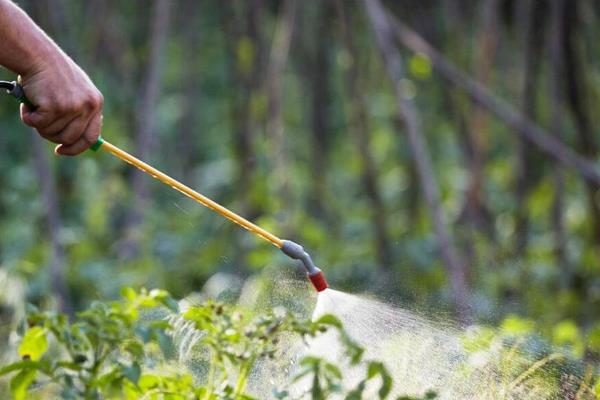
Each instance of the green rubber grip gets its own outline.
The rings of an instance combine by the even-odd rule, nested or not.
[[[100,149],[104,142],[104,139],[101,137],[103,136],[99,136],[97,141],[91,146],[90,145],[90,150],[96,152]]]
[[[22,86],[15,82],[14,89],[9,93],[19,101],[27,106],[30,110],[34,111],[37,107],[31,103],[31,102],[26,96]],[[101,147],[104,142],[103,138],[100,135],[98,139],[90,148],[92,151],[97,152]]]
[[[6,82],[2,81],[3,84],[6,84],[7,92],[16,99],[20,102],[26,105],[31,111],[35,111],[37,107],[31,103],[31,102],[26,96],[23,87],[19,83],[15,82]],[[104,140],[100,135],[98,139],[90,148],[92,151],[96,152],[103,146]],[[12,83],[12,89],[9,88]]]

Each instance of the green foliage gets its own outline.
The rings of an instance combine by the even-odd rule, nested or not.
[[[47,333],[45,328],[36,326],[27,331],[19,347],[18,351],[21,358],[36,361],[38,361],[48,348]]]
[[[516,395],[523,392],[523,397],[532,393],[539,393],[539,398],[568,398],[572,396],[583,399],[594,399],[598,386],[597,382],[598,370],[593,363],[581,361],[581,350],[587,345],[582,339],[578,329],[571,321],[564,321],[553,327],[553,344],[546,341],[536,333],[539,329],[534,322],[513,315],[506,318],[502,323],[500,328],[484,327],[471,327],[463,337],[465,348],[471,355],[471,360],[463,366],[463,373],[472,374],[479,370],[494,370],[493,379],[482,379],[486,392],[493,394],[497,398],[502,398],[508,393]]]
[[[308,248],[336,288],[380,293],[384,298],[419,308],[452,311],[448,271],[440,260],[435,231],[390,84],[361,2],[341,2],[356,52],[348,50],[340,10],[327,2],[296,2],[294,24],[284,20],[284,1],[249,9],[249,2],[219,3],[186,0],[175,6],[167,36],[156,109],[149,115],[140,112],[151,51],[152,8],[130,1],[103,2],[66,0],[52,3],[52,14],[44,1],[20,1],[30,14],[88,73],[106,97],[103,136],[135,154],[145,154],[147,161],[277,234],[288,234]],[[149,370],[169,353],[169,324],[148,314],[158,305],[164,313],[177,311],[176,302],[163,291],[140,293],[125,288],[121,303],[95,303],[96,299],[117,299],[121,286],[163,287],[179,298],[198,291],[220,270],[240,280],[228,300],[257,286],[265,289],[251,295],[270,306],[293,303],[293,310],[307,308],[307,297],[272,295],[279,282],[271,271],[292,271],[295,263],[172,190],[149,179],[146,193],[136,193],[133,169],[103,153],[88,153],[74,159],[52,157],[52,144],[44,144],[48,159],[32,155],[31,131],[20,122],[14,100],[0,95],[0,342],[14,397],[24,397],[28,387],[43,391],[46,386],[60,385],[66,397],[89,391],[133,397],[144,391],[158,397],[167,393],[199,390],[199,396],[232,395],[256,359],[269,356],[278,346],[260,332],[309,329],[297,335],[312,335],[312,324],[295,326],[294,318],[271,311],[258,320],[250,313],[224,305],[223,319],[215,314],[218,302],[186,311],[195,327],[211,333],[197,344],[214,355],[212,383],[195,381],[190,373],[160,375]],[[404,52],[407,75],[400,83],[416,102],[452,237],[468,268],[469,298],[476,317],[501,328],[486,327],[465,339],[465,346],[474,353],[499,343],[551,343],[562,354],[588,362],[600,358],[600,260],[592,188],[587,187],[577,172],[565,171],[512,137],[514,130],[482,111],[440,77],[427,56]],[[444,2],[426,2],[418,7],[403,7],[384,1],[404,22],[435,38],[435,46],[469,75],[483,81],[490,91],[522,109],[527,45],[521,24],[529,7],[514,7],[522,2],[505,2],[495,11],[484,1],[451,12]],[[598,53],[598,13],[590,0],[584,0],[567,25],[578,29],[565,35],[578,65],[560,69],[578,71],[581,110],[566,110],[571,101],[561,101],[560,139],[570,148],[594,159],[594,136],[584,148],[581,127],[599,125],[598,64],[591,55]],[[532,86],[536,124],[553,128],[549,88],[551,59],[543,52]],[[61,296],[69,310],[85,310],[73,322],[61,314],[32,312],[20,348],[13,348],[9,339],[28,302],[44,310],[58,309]],[[320,393],[339,389],[334,368],[314,359],[306,376],[319,376]],[[49,201],[41,187],[42,171],[50,171],[58,218],[53,230],[48,229]],[[135,130],[144,118],[153,118],[154,132],[147,149],[140,146]],[[349,363],[363,358],[363,351],[340,331]],[[508,384],[554,350],[522,361],[521,369],[506,374]],[[292,29],[287,57],[277,40],[285,26]],[[95,387],[88,387],[92,365],[105,353],[95,374],[105,371]],[[365,374],[365,385],[385,386],[384,374]],[[547,51],[552,34],[540,35],[540,48]],[[320,320],[321,327],[340,330],[334,319]],[[565,242],[563,259],[557,249],[561,226]],[[140,211],[139,225],[128,227],[133,211]],[[131,240],[138,245],[132,255],[122,251]],[[527,176],[527,189],[518,195],[521,175]],[[358,97],[350,91],[355,67]],[[231,334],[251,327],[257,331],[249,335]],[[596,365],[582,375],[598,375]],[[2,80],[14,74],[2,69]],[[8,366],[17,353],[22,360]],[[284,282],[297,281],[289,272]],[[364,139],[353,130],[364,129]]]
[[[126,287],[122,292],[122,300],[108,303],[95,302],[89,309],[79,313],[72,323],[63,314],[31,310],[28,316],[28,327],[19,346],[18,353],[21,359],[0,368],[0,376],[9,376],[12,396],[17,400],[57,395],[65,399],[197,399],[208,400],[215,399],[248,400],[253,398],[247,393],[248,378],[258,360],[276,357],[280,336],[292,334],[302,338],[314,337],[330,329],[336,330],[349,364],[355,366],[365,362],[365,375],[354,388],[345,389],[342,383],[344,375],[335,364],[313,356],[306,356],[300,362],[300,369],[290,384],[294,384],[305,378],[309,379],[309,399],[324,400],[333,395],[341,395],[350,400],[366,399],[367,387],[372,381],[378,384],[376,399],[388,399],[394,381],[381,362],[363,360],[363,351],[345,332],[340,321],[331,315],[326,315],[315,321],[302,321],[283,309],[256,315],[244,313],[232,306],[212,301],[190,307],[180,318],[191,322],[199,337],[194,350],[200,353],[207,350],[209,354],[209,369],[207,375],[195,380],[189,371],[171,372],[168,367],[168,343],[174,327],[165,320],[165,315],[178,312],[177,302],[164,290],[136,291]],[[274,392],[277,399],[291,399],[290,390],[280,390]]]
[[[141,362],[146,358],[146,346],[151,343],[161,343],[161,338],[166,337],[167,324],[161,319],[146,321],[140,320],[139,313],[144,310],[162,306],[167,307],[172,311],[177,311],[176,303],[165,291],[157,290],[136,292],[125,288],[123,301],[106,303],[95,302],[89,309],[79,313],[75,322],[70,323],[65,315],[52,312],[41,312],[33,310],[28,314],[27,321],[29,326],[19,346],[18,353],[22,360],[6,366],[0,371],[2,375],[18,372],[11,380],[11,390],[14,397],[23,396],[30,384],[38,377],[45,383],[59,385],[62,398],[99,398],[103,396],[119,396],[123,394],[119,388],[126,387],[125,381],[137,386],[141,373]],[[50,354],[49,337],[54,342]]]
[[[501,329],[503,329],[506,333],[510,335],[521,336],[534,333],[535,325],[533,321],[527,319],[521,318],[515,315],[508,315],[504,320],[501,325]]]
[[[432,73],[432,67],[430,62],[427,57],[421,54],[416,54],[410,58],[409,63],[409,70],[412,75],[419,79],[425,80],[430,78]]]
[[[379,290],[383,243],[380,234],[388,243],[387,292],[394,300],[451,309],[447,271],[439,260],[433,226],[398,114],[397,104],[361,4],[343,4],[357,54],[347,48],[341,14],[320,3],[303,2],[297,6],[295,27],[281,74],[274,73],[282,55],[275,49],[277,28],[283,17],[283,3],[250,11],[245,3],[224,7],[190,1],[178,6],[168,29],[157,105],[152,115],[139,114],[140,88],[146,87],[152,13],[130,1],[110,3],[97,12],[94,3],[69,0],[55,6],[61,18],[49,18],[43,2],[23,2],[36,21],[81,64],[105,95],[106,103],[103,136],[133,153],[147,155],[148,162],[279,234],[286,232],[310,249],[333,283],[346,288]],[[52,158],[50,144],[42,148],[50,156],[38,166],[32,162],[30,130],[18,120],[17,108],[11,98],[0,96],[0,148],[5,149],[0,164],[0,265],[27,282],[27,300],[45,306],[59,295],[51,285],[50,266],[57,262],[63,270],[64,295],[72,309],[85,309],[94,298],[117,298],[120,286],[164,287],[179,298],[197,290],[218,270],[246,277],[267,265],[289,266],[274,249],[262,245],[193,202],[149,178],[139,225],[126,230],[136,197],[131,168],[103,153],[89,153],[75,159]],[[519,201],[516,192],[520,153],[506,126],[472,107],[464,95],[445,85],[425,55],[405,53],[407,78],[400,82],[414,94],[453,237],[466,260],[476,316],[518,314],[542,322],[548,339],[552,340],[551,326],[565,320],[574,321],[582,335],[600,319],[598,254],[588,193],[577,173],[565,173],[562,203],[568,266],[557,257],[552,210],[556,193],[553,163],[536,156],[532,163],[530,187]],[[495,35],[516,41],[493,40],[474,17],[481,13],[459,10],[465,23],[455,26],[441,2],[431,2],[421,11],[429,17],[428,37],[439,37],[436,46],[470,75],[486,76],[490,91],[506,99],[518,99],[523,66],[512,59],[522,59],[525,38],[514,34],[515,24],[500,24]],[[41,190],[39,169],[50,171],[59,219],[55,231],[47,232],[47,202]],[[535,85],[537,123],[550,127],[547,85]],[[136,127],[142,118],[152,118],[156,129],[149,148],[137,148]],[[477,46],[462,45],[484,39],[499,61],[479,70]],[[581,27],[576,48],[593,50],[596,46],[593,24],[568,24]],[[578,127],[566,113],[561,138],[575,150]],[[412,26],[421,26],[422,14],[404,9],[399,17]],[[581,69],[582,83],[597,75],[593,63]],[[139,246],[132,256],[123,255],[122,246],[132,239]],[[540,67],[539,82],[548,78],[547,58]],[[353,65],[360,99],[350,90]],[[481,193],[471,192],[471,183],[481,175]],[[583,96],[592,111],[599,96]],[[365,144],[353,132],[357,126],[365,130]],[[373,176],[365,179],[365,160],[370,160]],[[114,40],[105,32],[117,32],[123,40]],[[594,85],[580,85],[593,92]]]

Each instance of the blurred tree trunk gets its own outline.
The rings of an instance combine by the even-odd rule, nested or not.
[[[563,111],[564,99],[562,80],[564,75],[563,50],[562,42],[564,33],[564,28],[562,16],[566,2],[565,0],[552,0],[550,7],[549,51],[550,59],[549,87],[550,95],[550,123],[551,129],[556,136],[561,138],[564,124],[564,115]],[[555,254],[562,271],[561,284],[564,288],[570,288],[572,277],[572,267],[567,252],[567,237],[564,222],[564,180],[562,167],[558,165],[552,165],[555,190],[551,213],[552,223],[555,239]]]
[[[463,131],[467,136],[469,160],[469,169],[470,173],[469,182],[461,215],[462,219],[469,221],[474,228],[482,230],[492,236],[493,232],[491,215],[485,204],[483,185],[485,161],[487,148],[487,143],[488,116],[487,112],[477,105],[473,105],[468,126],[464,127]],[[485,0],[482,4],[479,32],[476,41],[476,46],[474,56],[474,75],[478,81],[487,86],[491,80],[496,51],[498,30],[498,14],[499,0]]]
[[[256,176],[256,159],[255,140],[257,128],[257,123],[253,108],[260,93],[262,82],[264,39],[261,32],[262,24],[262,17],[264,5],[262,0],[236,2],[227,7],[224,24],[230,55],[234,61],[231,67],[231,75],[236,92],[233,96],[232,103],[232,119],[234,126],[233,148],[237,164],[237,191],[240,196],[240,212],[250,219],[254,219],[261,214],[260,205],[252,203],[250,194]]]
[[[136,113],[135,152],[140,159],[147,160],[152,148],[158,102],[162,80],[163,62],[165,58],[164,49],[169,30],[171,1],[167,0],[154,0],[153,5],[152,23],[151,23],[149,56],[147,62],[147,68],[142,86],[142,91]],[[134,209],[130,211],[130,215],[125,228],[125,243],[118,249],[121,257],[130,259],[136,257],[139,252],[139,243],[136,237],[138,228],[143,218],[143,211],[146,207],[148,195],[148,187],[149,177],[138,169],[133,169],[132,184],[134,200]]]
[[[561,141],[549,134],[539,126],[513,108],[510,104],[491,93],[489,89],[471,78],[457,68],[414,31],[395,17],[388,14],[388,20],[392,22],[395,35],[401,44],[409,49],[427,56],[436,70],[445,78],[466,92],[472,101],[488,110],[512,129],[506,132],[516,134],[525,138],[544,154],[566,167],[570,168],[576,172],[587,182],[600,185],[600,171],[588,160],[572,150]]]
[[[524,25],[521,29],[525,41],[524,52],[524,74],[522,100],[522,112],[524,116],[534,121],[536,120],[536,100],[542,54],[544,30],[544,5],[542,1],[528,0],[527,5],[524,9],[526,15],[522,17]],[[521,137],[518,142],[517,153],[518,157],[516,175],[516,209],[515,254],[522,257],[527,247],[529,226],[527,199],[534,185],[538,181],[539,171],[534,168],[540,163],[535,159],[536,151],[527,139]]]
[[[490,240],[495,240],[493,216],[486,204],[484,188],[484,171],[486,160],[488,129],[487,113],[476,105],[470,104],[467,97],[461,92],[447,85],[439,85],[443,100],[457,132],[457,136],[469,173],[468,185],[464,195],[463,206],[455,222],[460,227],[457,231],[457,242],[468,265],[475,265],[477,261],[477,246],[473,245],[484,232]],[[498,0],[486,0],[481,3],[481,9],[477,12],[481,16],[475,43],[474,54],[464,44],[465,39],[471,35],[466,22],[465,10],[454,0],[447,0],[443,2],[443,10],[448,16],[446,29],[438,39],[443,43],[447,53],[452,55],[459,65],[473,70],[473,74],[486,82],[490,82],[495,58],[498,30]],[[493,246],[489,251],[494,251]]]
[[[185,14],[181,16],[182,38],[183,47],[189,56],[183,64],[182,69],[181,87],[182,93],[181,116],[177,129],[177,143],[174,149],[181,173],[180,175],[185,182],[192,182],[191,172],[197,159],[197,146],[199,129],[197,125],[199,120],[198,114],[202,107],[200,103],[201,95],[199,68],[201,61],[201,52],[199,46],[200,37],[199,33],[200,15],[200,3],[195,0],[190,0],[182,4]]]
[[[598,157],[598,146],[592,122],[589,113],[588,97],[586,89],[586,72],[581,57],[577,50],[577,32],[580,21],[578,14],[578,2],[567,2],[563,6],[561,13],[563,17],[563,32],[564,36],[562,40],[565,64],[566,94],[569,107],[575,123],[576,131],[578,135],[578,150],[593,163]],[[591,217],[592,235],[599,252],[600,250],[600,202],[598,198],[600,184],[588,182],[587,187],[588,200]]]
[[[373,233],[373,245],[379,266],[389,271],[392,265],[392,258],[387,226],[385,205],[381,197],[378,179],[378,173],[371,146],[369,119],[367,113],[364,85],[360,79],[360,70],[359,65],[360,57],[352,30],[353,22],[351,14],[352,10],[342,4],[341,0],[336,0],[339,15],[341,15],[344,44],[350,58],[350,63],[346,73],[347,96],[348,100],[347,114],[349,130],[355,141],[361,164],[361,175],[362,185],[371,204],[371,222]]]
[[[39,182],[42,194],[42,200],[46,210],[45,221],[45,230],[51,246],[51,251],[49,263],[49,271],[51,291],[58,303],[59,310],[66,313],[71,314],[73,310],[69,297],[66,283],[65,268],[66,262],[64,249],[60,241],[60,237],[61,219],[54,176],[52,170],[47,154],[48,150],[42,145],[43,141],[35,131],[32,131],[32,152],[35,171]]]
[[[272,172],[278,198],[285,205],[290,205],[292,200],[288,183],[289,177],[288,162],[285,139],[282,110],[282,93],[283,77],[286,67],[295,24],[297,0],[285,0],[281,6],[276,29],[271,49],[269,64],[267,71],[268,79],[266,83],[268,104],[267,111],[267,136],[271,144],[271,157],[273,165]],[[283,209],[277,211],[283,211],[281,229],[289,237],[293,236],[287,215]]]
[[[328,161],[330,150],[331,135],[330,106],[331,93],[330,68],[330,55],[331,37],[330,33],[332,13],[331,4],[328,0],[318,8],[318,15],[310,36],[310,44],[309,69],[307,78],[310,86],[310,113],[312,140],[311,152],[312,183],[310,203],[315,215],[321,219],[328,219],[329,215],[325,202],[327,193]]]
[[[234,193],[237,198],[237,208],[242,215],[251,220],[258,218],[263,213],[263,205],[256,201],[252,193],[258,178],[257,173],[256,141],[258,126],[257,106],[262,97],[265,46],[263,34],[262,35],[264,6],[263,0],[234,1],[225,6],[222,16],[228,56],[232,60],[229,66],[229,75],[232,83],[233,93],[231,99],[231,118],[233,131],[232,144],[236,166],[235,189]],[[236,240],[234,264],[243,271],[246,265],[246,259],[247,249],[243,240]],[[236,232],[235,235],[243,235],[247,235],[243,232]]]
[[[91,44],[93,51],[89,52],[89,65],[106,68],[111,71],[111,79],[119,83],[119,97],[126,97],[119,100],[124,102],[132,98],[132,93],[138,86],[140,80],[137,76],[137,65],[128,58],[130,54],[136,52],[131,35],[126,31],[125,20],[128,24],[137,25],[142,25],[141,20],[146,18],[147,11],[140,11],[139,19],[133,20],[127,20],[118,5],[104,1],[86,2],[86,18],[95,18],[98,27],[92,31]]]
[[[402,85],[403,73],[402,62],[399,50],[395,46],[393,38],[394,33],[387,16],[379,0],[364,0],[371,23],[373,29],[387,69],[394,86],[399,113],[403,119],[423,192],[429,208],[441,255],[448,271],[450,284],[453,300],[456,305],[459,319],[464,322],[468,322],[471,318],[471,310],[469,302],[469,292],[466,279],[466,271],[467,267],[460,259],[455,250],[444,216],[437,185],[429,153],[428,153],[420,123],[421,123],[416,107],[412,100],[405,96]]]

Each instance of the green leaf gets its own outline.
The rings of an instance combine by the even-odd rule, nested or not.
[[[431,63],[428,57],[422,54],[418,53],[411,57],[409,61],[409,70],[412,75],[421,80],[425,80],[431,77],[432,68]]]
[[[48,347],[47,334],[45,329],[41,327],[34,327],[27,331],[18,349],[19,355],[23,358],[27,358],[33,361],[38,361],[45,352],[46,352]]]
[[[510,315],[502,322],[501,327],[506,333],[515,335],[520,336],[529,334],[533,332],[535,328],[535,325],[533,321],[519,317],[515,315]]]
[[[124,345],[124,349],[138,359],[143,357],[144,355],[144,349],[143,344],[136,340],[130,339],[125,341]]]
[[[362,398],[364,390],[364,385],[359,385],[359,387],[351,391],[346,395],[345,400],[362,400]]]
[[[156,375],[152,374],[144,374],[139,380],[139,387],[145,390],[151,389],[159,386],[160,382],[160,378]]]
[[[273,389],[273,391],[272,393],[275,399],[282,400],[288,398],[289,398],[290,395],[288,391],[286,390],[279,391],[278,389]]]
[[[342,375],[340,370],[334,365],[330,363],[325,363],[324,367],[329,376],[334,378],[338,380],[342,380]]]
[[[592,350],[598,353],[600,353],[600,323],[594,325],[590,331],[588,332],[587,337],[588,347]]]
[[[179,307],[179,303],[173,298],[170,296],[168,296],[160,300],[161,303],[170,310],[176,313],[180,311]]]
[[[385,399],[389,394],[391,390],[392,384],[392,379],[383,363],[379,362],[370,362],[368,366],[368,370],[367,375],[369,379],[371,379],[377,376],[381,376],[382,384],[378,392],[380,399]]]
[[[41,369],[41,364],[38,362],[26,360],[25,361],[21,361],[10,364],[1,368],[0,371],[0,376],[2,376],[12,372],[20,370],[24,370]]]
[[[566,320],[557,324],[553,329],[553,343],[559,346],[571,346],[572,351],[579,356],[583,355],[584,345],[579,329],[573,320]]]
[[[347,357],[349,357],[351,365],[357,365],[362,359],[365,350],[348,336],[346,332],[340,329],[340,339],[345,347],[345,353]]]
[[[332,326],[339,329],[342,329],[342,324],[340,320],[336,317],[335,316],[330,314],[328,314],[321,316],[316,322],[317,324],[328,325]]]
[[[28,370],[23,370],[13,377],[10,383],[10,387],[12,395],[14,400],[25,400],[27,397],[27,390],[31,384],[35,379],[37,372],[35,369],[26,369]]]
[[[141,369],[140,365],[136,362],[133,362],[132,364],[128,366],[126,365],[122,365],[121,368],[122,373],[128,380],[137,385],[141,375]]]
[[[135,290],[130,287],[123,287],[121,290],[121,296],[125,299],[129,301],[134,301],[137,296]]]
[[[554,327],[553,332],[553,338],[555,343],[559,345],[568,344],[572,343],[578,340],[579,336],[579,331],[577,325],[571,320],[566,320],[559,323]]]

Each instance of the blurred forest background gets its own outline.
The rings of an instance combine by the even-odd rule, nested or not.
[[[600,75],[600,3],[592,0],[450,0],[361,2],[344,0],[218,1],[177,0],[131,1],[22,0],[18,2],[89,74],[105,96],[104,137],[282,237],[298,241],[309,250],[334,287],[354,292],[367,291],[414,308],[444,310],[461,319],[495,323],[510,313],[530,318],[548,328],[565,319],[588,331],[600,320],[600,181],[598,122]],[[115,298],[121,286],[163,287],[179,298],[199,289],[218,271],[243,279],[259,276],[267,282],[276,270],[289,270],[302,276],[297,266],[269,245],[156,181],[106,154],[89,152],[73,159],[53,157],[50,146],[20,123],[13,99],[0,97],[0,272],[15,282],[3,294],[7,303],[15,290],[36,304],[53,304],[68,312],[86,307],[92,299]],[[3,70],[2,78],[13,79],[10,71]]]

